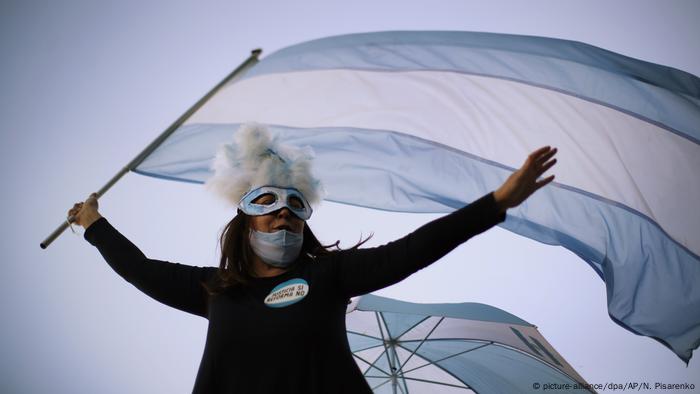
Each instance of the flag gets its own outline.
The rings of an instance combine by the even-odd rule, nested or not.
[[[138,173],[173,180],[202,183],[211,175],[210,164],[218,144],[229,141],[239,125],[250,120],[268,124],[281,139],[291,144],[311,146],[316,154],[315,170],[327,190],[327,200],[377,209],[406,212],[450,212],[497,188],[537,148],[548,144],[558,148],[557,180],[508,213],[502,228],[544,243],[562,246],[577,254],[605,280],[609,315],[615,322],[636,333],[657,339],[687,362],[700,343],[700,236],[700,175],[700,79],[689,73],[632,58],[582,43],[550,38],[471,32],[408,32],[398,31],[344,35],[319,39],[284,48],[263,59],[245,75],[219,91],[134,170]]]

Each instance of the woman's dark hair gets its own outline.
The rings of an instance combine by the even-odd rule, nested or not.
[[[226,225],[221,234],[220,239],[221,258],[219,268],[216,276],[218,280],[213,283],[202,283],[205,288],[210,295],[219,294],[229,288],[245,285],[254,277],[253,253],[249,240],[250,216],[239,210],[237,215]],[[308,254],[314,257],[321,256],[340,251],[339,240],[330,245],[322,245],[310,229],[306,222],[303,231],[303,242],[300,255]],[[360,241],[350,249],[356,249],[370,239],[372,235]]]

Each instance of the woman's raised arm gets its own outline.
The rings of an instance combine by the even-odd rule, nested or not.
[[[437,260],[465,241],[505,220],[505,213],[507,209],[518,205],[539,189],[553,180],[553,175],[541,180],[537,179],[557,162],[552,158],[558,150],[547,147],[543,147],[530,154],[521,168],[514,172],[499,189],[450,214],[434,220],[402,238],[379,247],[344,251],[337,253],[335,264],[331,265],[342,297],[351,297],[371,292],[396,283]]]
[[[112,269],[130,283],[149,296],[160,302],[180,310],[207,318],[207,293],[200,283],[207,281],[217,270],[213,267],[198,267],[147,258],[136,246],[120,233],[103,217],[97,211],[97,204],[96,195],[92,194],[84,203],[78,203],[68,212],[75,217],[74,223],[80,224],[86,228],[84,238],[97,248]]]

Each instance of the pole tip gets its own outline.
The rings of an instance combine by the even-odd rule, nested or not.
[[[43,243],[40,243],[41,250],[42,249],[46,249],[47,245]]]
[[[262,53],[262,49],[261,48],[257,48],[251,51],[251,53],[252,55],[257,57],[258,56]]]

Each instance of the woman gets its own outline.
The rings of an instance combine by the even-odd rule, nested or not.
[[[206,342],[193,393],[371,393],[370,389],[350,352],[345,329],[345,310],[349,298],[374,291],[395,283],[437,260],[463,242],[504,220],[507,209],[518,205],[538,189],[552,181],[554,176],[536,180],[555,164],[556,149],[545,147],[531,153],[521,168],[512,174],[501,187],[459,210],[435,220],[400,239],[379,247],[331,251],[320,244],[306,223],[312,212],[312,205],[321,200],[322,189],[311,173],[309,152],[278,144],[261,125],[243,125],[234,143],[221,148],[214,163],[215,174],[206,186],[237,204],[238,210],[221,235],[222,258],[219,268],[190,266],[150,259],[99,215],[95,193],[83,203],[76,204],[68,213],[76,223],[86,228],[84,238],[95,246],[115,271],[146,294],[172,307],[207,318],[209,322]]]

